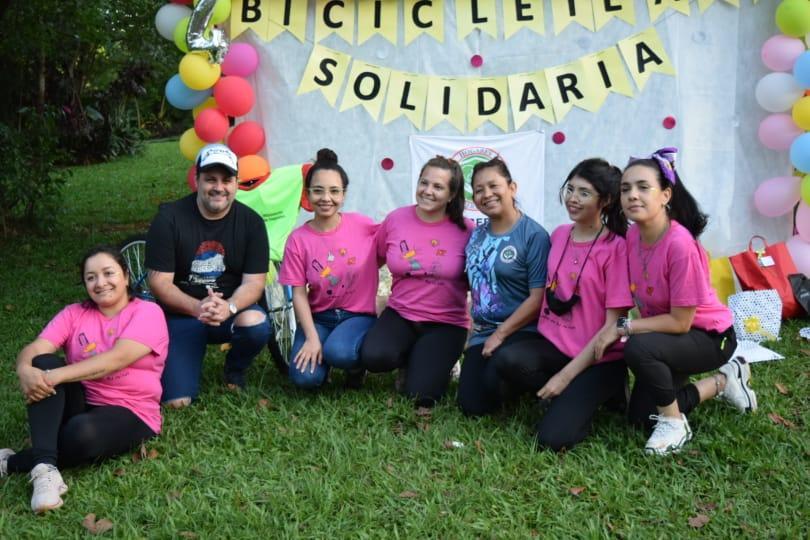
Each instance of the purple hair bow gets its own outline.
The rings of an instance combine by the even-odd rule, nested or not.
[[[674,166],[677,155],[678,149],[674,147],[667,147],[654,151],[647,159],[651,159],[656,161],[664,177],[673,185],[676,183],[676,178]],[[629,164],[644,158],[636,158],[630,157]]]

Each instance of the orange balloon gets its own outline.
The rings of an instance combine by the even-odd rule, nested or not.
[[[269,163],[263,157],[256,155],[249,155],[238,158],[238,180],[240,184],[245,183],[250,183],[254,186],[266,180],[269,176],[271,171]]]

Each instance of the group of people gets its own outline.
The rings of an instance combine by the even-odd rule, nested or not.
[[[495,412],[505,402],[525,394],[536,396],[543,412],[536,429],[537,446],[558,450],[573,447],[588,435],[595,412],[601,405],[625,411],[630,421],[651,431],[644,450],[657,456],[676,452],[693,437],[686,415],[702,401],[719,397],[744,412],[757,409],[748,363],[733,355],[736,345],[731,313],[711,288],[707,256],[698,239],[708,221],[675,169],[676,150],[667,147],[644,159],[631,159],[624,171],[596,157],[574,166],[558,192],[571,221],[549,233],[517,205],[517,184],[500,158],[475,165],[471,180],[473,202],[489,221],[476,227],[464,215],[464,178],[459,163],[438,155],[420,169],[414,204],[396,209],[379,224],[361,214],[341,211],[350,181],[334,152],[323,148],[306,175],[304,186],[315,216],[289,235],[278,280],[291,288],[297,327],[289,360],[289,380],[297,387],[315,389],[324,384],[331,368],[345,370],[347,387],[361,387],[366,373],[397,371],[396,388],[419,406],[431,407],[446,394],[454,365],[463,355],[457,400],[464,415],[481,416]],[[146,266],[157,304],[132,298],[125,261],[113,247],[94,248],[80,264],[88,300],[64,308],[17,357],[17,370],[28,411],[32,447],[21,451],[0,450],[0,473],[29,472],[34,486],[31,508],[38,513],[61,506],[67,488],[58,469],[119,454],[160,432],[160,404],[182,408],[197,398],[206,344],[230,342],[224,366],[224,382],[233,389],[244,388],[246,370],[271,337],[262,295],[269,263],[267,233],[259,215],[234,199],[238,185],[236,156],[224,145],[208,145],[196,158],[198,192],[162,206],[148,233]],[[386,307],[377,315],[378,268],[386,264],[393,282]],[[689,383],[690,376],[708,372],[708,377]],[[635,376],[629,393],[627,367]]]

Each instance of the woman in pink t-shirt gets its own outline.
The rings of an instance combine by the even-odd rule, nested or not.
[[[428,161],[421,169],[416,190],[416,205],[405,206],[391,212],[381,225],[377,235],[377,257],[386,263],[392,275],[392,292],[386,308],[368,334],[361,352],[362,363],[370,372],[386,372],[398,369],[405,371],[403,391],[420,406],[431,406],[443,396],[449,383],[451,369],[463,351],[469,325],[466,302],[465,247],[473,228],[472,222],[463,218],[464,202],[463,174],[458,162],[438,156]]]
[[[718,299],[710,283],[708,257],[697,239],[707,225],[707,219],[675,170],[676,148],[664,148],[643,159],[631,159],[621,180],[621,204],[626,217],[634,222],[627,235],[630,288],[641,316],[632,320],[620,318],[616,326],[601,332],[603,346],[625,337],[624,358],[636,378],[629,406],[631,422],[655,427],[645,447],[647,453],[663,455],[679,451],[692,435],[686,415],[701,402],[713,397],[720,397],[742,411],[756,409],[756,396],[749,386],[750,369],[743,358],[731,358],[736,346],[732,314]],[[719,373],[691,384],[688,376],[718,368]]]
[[[330,367],[345,369],[347,374],[346,385],[355,388],[362,384],[364,372],[359,360],[359,351],[367,332],[376,319],[375,301],[378,282],[378,267],[374,239],[378,226],[369,218],[361,214],[341,212],[349,180],[335,153],[328,149],[321,149],[314,164],[305,177],[305,187],[314,212],[314,218],[292,232],[286,243],[279,281],[293,287],[293,304],[298,324],[290,356],[289,379],[298,387],[311,389],[321,386],[326,380]]]
[[[57,467],[69,467],[117,455],[158,434],[161,428],[160,399],[162,390],[160,381],[168,345],[168,332],[162,311],[156,304],[131,297],[128,268],[119,251],[113,247],[100,246],[88,252],[79,267],[88,298],[84,303],[68,305],[49,323],[36,340],[24,347],[17,357],[17,371],[22,391],[26,399],[32,447],[17,453],[9,449],[0,449],[0,477],[12,472],[29,473],[33,484],[32,508],[37,514],[63,505],[62,495],[68,490]],[[61,348],[65,352],[65,361],[54,354]]]

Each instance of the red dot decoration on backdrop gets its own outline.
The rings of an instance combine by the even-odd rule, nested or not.
[[[476,54],[471,57],[470,62],[470,63],[473,67],[478,68],[482,66],[484,61],[482,56],[480,54]]]
[[[388,171],[394,168],[394,162],[392,158],[387,157],[381,160],[381,168],[384,170]]]
[[[663,127],[669,130],[674,128],[675,127],[677,123],[676,119],[672,116],[668,116],[663,119],[662,123]]]
[[[561,144],[565,142],[566,138],[565,134],[560,131],[556,131],[552,136],[552,141],[556,144]]]

